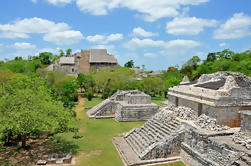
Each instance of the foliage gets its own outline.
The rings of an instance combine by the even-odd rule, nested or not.
[[[157,77],[147,77],[143,78],[143,80],[142,81],[138,83],[138,89],[145,92],[146,93],[152,96],[156,96],[157,94],[161,94],[164,90],[164,85],[163,80],[159,77],[155,76]]]
[[[192,74],[188,75],[192,80],[196,79],[203,74],[207,74],[212,73],[219,71],[231,71],[240,72],[248,76],[251,76],[251,51],[249,50],[246,51],[241,53],[235,53],[227,49],[228,50],[224,50],[221,52],[209,53],[206,60],[195,69],[191,70]]]
[[[89,101],[91,101],[93,97],[93,91],[89,89],[87,92],[87,97]]]
[[[46,64],[47,65],[52,63],[54,58],[54,55],[52,53],[48,52],[41,52],[38,57],[38,58],[41,62],[42,64]]]
[[[134,66],[134,61],[132,60],[129,61],[124,64],[124,67],[131,68],[135,67]]]
[[[16,58],[13,60],[8,60],[5,62],[0,62],[0,70],[8,70],[17,73],[22,73],[28,75],[34,74],[39,67],[41,67],[41,64],[40,60],[34,60],[30,61],[24,60],[21,58]]]
[[[136,75],[134,71],[128,68],[117,66],[113,66],[115,67],[105,69],[101,71],[94,73],[93,76],[96,82],[96,92],[101,92],[105,98],[111,95],[118,90],[130,90],[135,89],[136,85],[136,81],[135,79]]]
[[[68,110],[64,108],[62,103],[53,99],[49,90],[45,86],[44,81],[38,77],[39,78],[32,78],[25,76],[20,75],[16,77],[11,78],[6,84],[5,89],[5,93],[1,96],[0,101],[0,132],[1,138],[6,137],[15,137],[22,140],[22,146],[25,147],[26,146],[26,142],[30,137],[46,132],[50,132],[65,131],[68,127],[68,123],[72,116],[72,113]],[[7,141],[12,138],[8,138]]]
[[[92,89],[90,90],[94,91],[95,85],[95,81],[92,75],[85,75],[81,73],[79,75],[78,73],[77,82],[78,84],[81,89],[81,91],[83,91],[82,88],[86,89],[84,90],[87,91],[88,89]]]
[[[57,71],[44,72],[40,71],[42,77],[43,76],[47,81],[49,87],[56,93],[58,98],[63,102],[65,107],[67,107],[71,108],[75,105],[75,101],[76,103],[78,98],[78,93],[77,91],[78,85],[75,77],[73,76],[68,76],[61,72]]]

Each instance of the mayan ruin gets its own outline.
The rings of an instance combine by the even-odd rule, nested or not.
[[[165,107],[160,109],[156,114],[141,127],[133,129],[122,137],[113,138],[113,142],[117,149],[125,165],[140,165],[158,163],[181,160],[187,165],[196,166],[201,166],[210,165],[214,166],[223,165],[240,165],[247,166],[251,164],[251,135],[250,130],[251,82],[251,78],[239,73],[229,72],[219,72],[212,74],[202,75],[197,81],[189,83],[184,81],[179,85],[169,89],[169,95],[168,102],[164,102]]]
[[[74,75],[78,75],[79,73],[88,74],[93,71],[99,71],[105,68],[113,66],[118,64],[116,58],[112,55],[108,54],[106,49],[91,49],[89,50],[82,50],[78,52],[71,56],[66,57],[62,57],[60,58],[52,64],[47,67],[47,70],[52,71],[61,71],[67,73],[65,74]]]
[[[131,90],[133,91],[118,91],[109,98],[104,101],[98,105],[94,107],[87,112],[87,116],[90,118],[114,118],[118,121],[141,121],[150,119],[157,111],[159,107],[158,105],[151,102],[151,97],[148,95],[142,92],[135,90]]]
[[[251,166],[251,4],[251,0],[5,0],[1,0],[0,6],[0,166],[34,166],[38,165],[51,166]]]

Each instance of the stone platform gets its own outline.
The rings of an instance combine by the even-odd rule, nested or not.
[[[117,92],[109,98],[105,100],[101,103],[92,108],[87,112],[87,116],[90,118],[94,118],[98,119],[103,118],[114,118],[118,121],[142,121],[150,119],[154,114],[158,112],[159,107],[158,105],[151,102],[151,97],[148,95],[142,92],[136,90],[133,90],[129,91],[119,91]]]
[[[141,160],[137,155],[126,141],[124,138],[118,137],[116,137],[112,139],[112,141],[122,160],[125,166],[139,166],[155,164],[162,164],[174,162],[182,160],[180,159],[182,158],[178,156],[176,157],[163,158],[148,160]]]

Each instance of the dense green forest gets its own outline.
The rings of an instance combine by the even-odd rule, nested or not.
[[[76,77],[72,76],[68,76],[63,73],[56,71],[46,71],[45,67],[52,63],[58,58],[62,56],[69,56],[71,52],[70,48],[66,52],[60,51],[60,55],[55,55],[48,52],[41,53],[37,56],[29,57],[27,60],[20,57],[10,60],[0,61],[0,147],[16,144],[21,141],[23,149],[27,147],[26,142],[30,138],[35,138],[42,134],[47,133],[52,134],[71,130],[71,125],[75,118],[75,114],[72,108],[76,103],[78,98],[78,89],[88,97],[88,100],[91,100],[93,96],[100,95],[104,98],[108,97],[118,90],[125,90],[138,89],[152,96],[161,96],[167,98],[168,88],[178,84],[186,74],[192,80],[196,79],[203,74],[208,73],[213,73],[219,71],[232,71],[241,72],[251,77],[251,50],[239,53],[235,53],[229,50],[224,50],[220,52],[209,53],[206,59],[202,60],[196,56],[187,61],[180,69],[173,66],[168,67],[160,76],[143,77],[140,81],[136,80],[137,75],[131,68],[135,66],[132,60],[126,63],[125,67],[117,66],[105,69],[101,71],[92,73],[88,75],[80,74]]]

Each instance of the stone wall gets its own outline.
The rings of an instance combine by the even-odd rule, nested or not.
[[[90,71],[100,71],[106,68],[112,67],[113,66],[117,64],[103,63],[91,63],[90,66]]]
[[[61,65],[60,67],[60,71],[61,71],[67,74],[73,75],[77,75],[78,73],[78,67],[74,65],[66,64],[65,65]]]
[[[219,164],[220,165],[230,165],[236,160],[240,157],[241,152],[240,152],[236,149],[232,149],[234,148],[212,137],[208,139],[208,145],[207,158]]]
[[[207,105],[203,104],[202,107],[202,113],[208,116],[217,120],[217,124],[222,125],[226,125],[230,127],[240,127],[240,114],[238,113],[239,111],[242,107],[232,107],[234,106],[228,107],[214,107]]]
[[[201,116],[199,115],[204,114],[208,116],[217,120],[217,124],[222,125],[226,125],[230,127],[240,127],[240,115],[238,112],[244,107],[240,106],[221,106],[223,107],[217,106],[207,105],[207,104],[195,102],[191,100],[189,100],[171,95],[169,95],[168,98],[168,104],[170,104],[174,106],[183,106],[191,108],[197,116]]]
[[[118,102],[120,103],[117,103],[117,109],[115,113],[115,119],[118,121],[141,121],[150,119],[158,110],[158,105],[154,104],[127,104],[122,102]]]
[[[130,95],[132,94],[126,94],[125,97],[125,102],[126,100],[128,104],[151,104],[151,97],[149,95],[143,94],[136,94]]]
[[[247,111],[241,111],[241,131],[246,132],[244,133],[249,133],[250,136],[251,134],[251,111],[249,110],[245,110]]]
[[[90,51],[88,50],[81,50],[81,56],[80,61],[79,65],[80,64],[79,68],[79,72],[83,74],[89,74],[90,68],[89,59]]]
[[[98,113],[96,114],[96,118],[101,117],[110,117],[115,115],[115,112],[117,108],[117,104],[116,106],[115,102],[111,101],[105,105],[101,108],[100,109]]]
[[[195,151],[187,145],[183,143],[181,145],[181,150],[180,155],[182,160],[185,164],[187,166],[220,166],[220,165],[216,163],[209,160],[199,153]]]
[[[144,160],[151,159],[162,158],[166,158],[170,157],[179,156],[180,154],[180,147],[182,142],[184,138],[184,132],[179,132],[181,133],[177,133],[173,136],[170,136],[170,138],[162,142],[158,142],[158,143],[152,145],[153,147],[148,153],[143,155],[145,157],[141,158]]]

